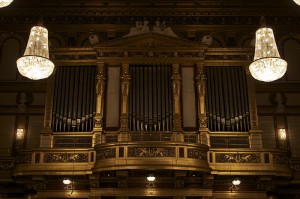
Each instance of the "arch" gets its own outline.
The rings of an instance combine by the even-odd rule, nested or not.
[[[255,41],[255,34],[249,33],[251,34],[247,34],[240,37],[238,41],[238,47],[242,47],[246,48],[249,47],[253,47],[255,46],[251,46],[251,43],[254,38]]]
[[[82,34],[81,34],[77,42],[77,47],[81,47],[86,46],[87,42],[89,43],[89,34],[90,33],[86,32]],[[90,46],[92,46],[91,43]]]
[[[14,38],[15,39],[18,41],[21,47],[21,48],[25,48],[27,44],[27,42],[23,36],[17,33],[13,32],[7,32],[3,34],[0,37],[0,46],[2,46],[4,42],[8,39]]]
[[[300,68],[298,67],[300,60],[300,38],[298,35],[290,34],[286,34],[288,35],[283,35],[278,41],[278,47],[281,57],[287,61],[288,63],[288,67],[287,71],[285,75],[286,80],[290,81],[299,80],[300,80],[300,76],[299,78],[298,75],[300,72]]]
[[[226,45],[226,44],[225,40],[223,36],[217,33],[214,33],[213,35],[212,33],[213,41],[211,45],[212,48],[225,47]]]
[[[55,48],[58,47],[64,47],[66,46],[66,42],[65,40],[60,34],[51,32],[49,33],[49,37],[48,39],[50,44],[51,42],[51,47]]]
[[[17,77],[17,68],[16,61],[21,55],[22,57],[21,52],[22,48],[21,43],[18,39],[13,37],[9,37],[4,40],[3,39],[1,44],[0,61],[0,79],[7,80],[15,80]]]

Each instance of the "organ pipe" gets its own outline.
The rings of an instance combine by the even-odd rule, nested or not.
[[[171,72],[171,67],[163,65],[161,66],[137,65],[131,65],[129,70],[132,79],[132,83],[129,95],[129,126],[131,131],[170,131],[171,129],[172,119],[171,115],[173,114],[172,107],[172,103],[171,78],[170,74]]]
[[[55,132],[85,132],[92,131],[93,124],[93,120],[95,113],[95,79],[95,67],[61,67],[57,69],[55,80],[55,88],[53,102],[52,130]]]
[[[208,120],[207,124],[210,131],[241,131],[246,132],[250,130],[250,122],[248,100],[248,94],[247,89],[246,76],[245,71],[243,67],[206,67],[207,84],[206,107],[206,112]]]

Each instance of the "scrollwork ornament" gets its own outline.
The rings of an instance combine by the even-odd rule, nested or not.
[[[94,127],[98,128],[102,128],[103,121],[102,118],[99,118],[95,117],[94,120]]]
[[[97,150],[96,153],[96,159],[99,160],[103,160],[113,158],[117,157],[116,156],[116,149],[114,148],[109,148],[111,149],[107,149]]]
[[[197,149],[188,149],[188,158],[196,159],[201,160],[207,160],[207,153],[206,151],[202,151]]]
[[[216,162],[219,163],[260,163],[261,161],[261,159],[260,154],[230,154],[220,153],[216,153]]]
[[[129,147],[128,150],[128,157],[146,157],[150,158],[155,157],[175,157],[175,148],[173,147]]]
[[[203,116],[199,119],[200,127],[205,128],[207,127],[207,117]]]
[[[43,161],[46,163],[64,163],[81,162],[88,162],[88,154],[86,153],[71,154],[65,153],[60,154],[56,153],[45,153],[44,156]]]
[[[14,165],[14,163],[12,162],[0,162],[0,171],[9,171],[13,169]]]
[[[17,155],[15,160],[16,164],[30,164],[32,160],[32,155],[31,153],[27,153],[25,154],[19,154]]]
[[[127,117],[125,118],[126,117],[120,119],[120,124],[121,128],[127,128],[128,126],[128,118]]]

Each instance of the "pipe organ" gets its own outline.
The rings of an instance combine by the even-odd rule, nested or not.
[[[67,67],[58,67],[56,71],[55,79],[54,92],[53,102],[52,123],[52,128],[53,132],[87,132],[92,131],[94,123],[94,118],[96,107],[95,85],[96,67],[81,67],[69,66]]]
[[[224,131],[247,132],[250,130],[250,120],[248,102],[248,95],[246,77],[245,69],[242,67],[223,67],[206,67],[207,84],[206,93],[206,102],[207,125],[210,131]]]
[[[172,131],[173,110],[172,105],[173,100],[172,95],[171,79],[172,69],[170,65],[130,65],[131,82],[130,86],[129,101],[129,129],[132,131]]]

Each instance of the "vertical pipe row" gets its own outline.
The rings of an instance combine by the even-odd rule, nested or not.
[[[130,131],[167,131],[171,129],[172,119],[169,115],[172,115],[172,102],[171,79],[171,66],[163,66],[133,65],[129,67],[132,78],[132,83],[130,92],[129,103],[129,111]]]
[[[245,71],[243,67],[207,67],[206,71],[207,79],[207,87],[206,104],[208,123],[208,128],[212,131],[242,131],[246,132],[250,130],[250,122],[248,102],[247,86],[246,81],[246,76]]]
[[[55,80],[55,89],[53,101],[53,111],[52,130],[55,132],[78,132],[91,131],[93,127],[93,119],[95,112],[96,105],[95,92],[95,67],[61,67],[57,69]]]

